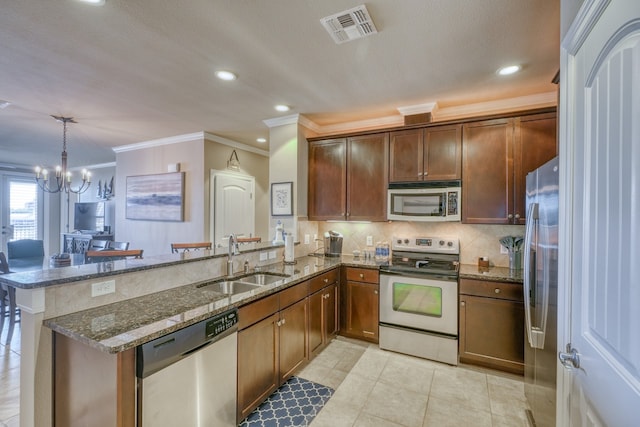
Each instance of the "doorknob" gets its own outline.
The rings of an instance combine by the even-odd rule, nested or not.
[[[560,361],[565,368],[570,369],[574,368],[576,369],[580,368],[580,363],[579,354],[577,350],[571,346],[571,342],[566,345],[566,352],[559,352],[558,356]]]

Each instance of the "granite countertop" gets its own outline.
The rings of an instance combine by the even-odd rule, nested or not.
[[[459,277],[462,279],[472,279],[496,281],[502,282],[523,283],[523,270],[511,270],[505,267],[490,267],[486,268],[468,264],[460,264]]]
[[[105,262],[73,265],[65,267],[50,267],[48,259],[41,264],[41,268],[0,275],[0,283],[8,285],[16,288],[31,289],[58,285],[113,275],[174,265],[187,262],[201,261],[207,259],[226,257],[228,253],[228,248],[215,248],[211,250],[194,251],[175,254],[156,255],[140,259],[128,259]],[[268,242],[264,243],[257,243],[243,244],[241,248],[241,254],[259,251],[271,248],[283,247],[283,244],[274,244]]]
[[[260,287],[252,291],[230,296],[215,291],[205,285],[224,279],[223,277],[187,285],[58,317],[45,320],[44,325],[57,332],[104,352],[117,353],[130,349],[154,339],[208,318],[216,314],[266,296],[316,276],[341,265],[378,269],[379,265],[373,262],[346,255],[334,258],[305,256],[297,259],[295,264],[287,265],[281,262],[260,268],[260,272],[270,272],[290,275],[281,281]]]

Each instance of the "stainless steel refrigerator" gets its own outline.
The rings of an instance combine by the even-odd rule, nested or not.
[[[529,421],[538,427],[555,426],[556,412],[557,322],[558,266],[558,158],[556,157],[526,176],[526,202],[527,210],[524,249],[524,280],[525,322],[525,393],[531,410],[527,412]]]

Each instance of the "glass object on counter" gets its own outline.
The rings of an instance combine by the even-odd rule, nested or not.
[[[390,250],[390,246],[388,242],[377,242],[375,249],[375,260],[378,262],[385,262],[389,260]]]

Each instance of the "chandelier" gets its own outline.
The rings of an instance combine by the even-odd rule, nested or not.
[[[89,188],[91,181],[91,173],[84,169],[82,171],[82,182],[76,190],[71,187],[72,173],[67,168],[66,136],[67,128],[67,123],[77,123],[72,117],[52,116],[57,121],[63,123],[63,146],[61,166],[56,166],[55,171],[55,183],[49,180],[49,173],[47,169],[43,169],[39,166],[35,167],[36,181],[42,190],[49,193],[58,193],[63,191],[66,193],[74,193],[79,194],[83,193]]]

